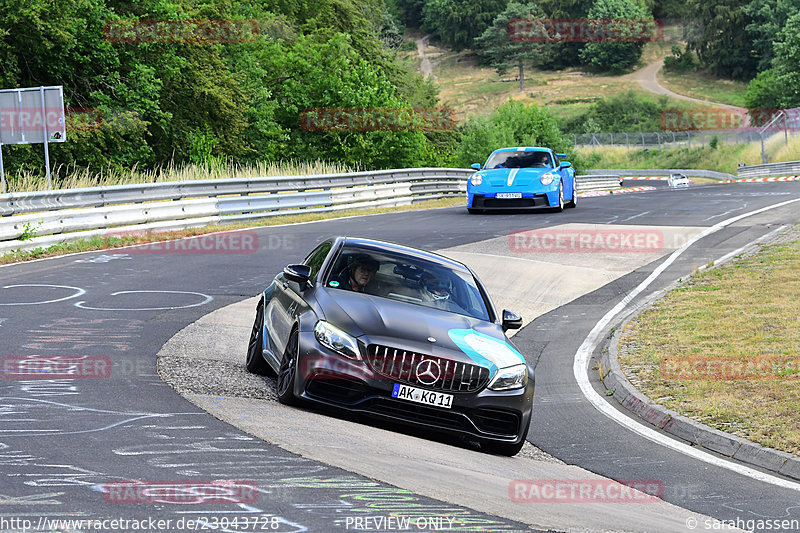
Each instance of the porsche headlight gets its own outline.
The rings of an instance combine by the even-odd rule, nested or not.
[[[355,339],[340,329],[327,322],[321,320],[316,323],[314,330],[315,337],[320,344],[348,358],[361,360],[361,358],[357,343]]]
[[[481,174],[477,173],[475,173],[470,179],[472,185],[474,186],[478,186],[482,184],[483,178]]]
[[[488,385],[488,389],[498,391],[522,388],[526,386],[528,377],[528,372],[526,364],[520,364],[500,370]]]
[[[540,180],[543,185],[548,185],[553,182],[553,181],[557,176],[558,175],[552,172],[548,172],[541,176]]]

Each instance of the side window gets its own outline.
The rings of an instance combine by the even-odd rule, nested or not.
[[[328,255],[332,247],[333,243],[332,241],[327,241],[316,248],[303,262],[303,264],[311,267],[311,275],[310,279],[314,281],[325,259]]]

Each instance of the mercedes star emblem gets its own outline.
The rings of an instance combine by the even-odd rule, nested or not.
[[[416,373],[417,379],[421,384],[431,386],[439,379],[441,372],[439,364],[435,360],[428,359],[419,363],[416,368]]]

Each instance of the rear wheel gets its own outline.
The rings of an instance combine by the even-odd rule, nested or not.
[[[284,353],[278,375],[277,382],[277,393],[278,401],[285,405],[297,405],[300,403],[298,398],[294,394],[294,388],[296,377],[297,360],[299,351],[299,333],[295,328],[291,334]]]
[[[268,375],[275,378],[275,373],[263,357],[263,327],[264,323],[263,304],[263,297],[256,309],[256,315],[248,346],[246,361],[246,367],[249,372],[260,375]]]

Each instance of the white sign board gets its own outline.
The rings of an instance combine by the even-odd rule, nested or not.
[[[8,89],[0,90],[0,144],[29,144],[49,142],[66,142],[66,119],[63,101],[63,91],[61,86],[54,87]]]

